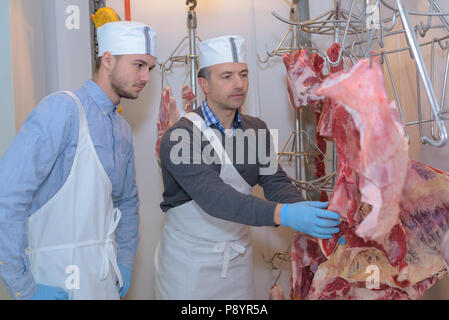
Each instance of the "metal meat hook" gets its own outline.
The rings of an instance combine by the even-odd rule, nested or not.
[[[336,67],[340,65],[342,59],[344,48],[344,46],[346,39],[352,15],[354,4],[354,0],[352,0],[349,14],[345,29],[345,30],[342,42],[341,41],[341,46],[338,57],[336,61],[332,61],[326,51],[325,56],[327,63],[334,67]],[[336,3],[339,4],[339,1]]]
[[[187,0],[186,3],[186,5],[191,5],[189,9],[189,10],[193,11],[197,6],[197,0]]]

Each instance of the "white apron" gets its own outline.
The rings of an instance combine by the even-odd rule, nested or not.
[[[77,147],[71,171],[65,183],[61,188],[46,204],[30,217],[27,223],[29,246],[26,251],[30,259],[32,273],[36,282],[40,284],[63,288],[68,294],[70,299],[119,299],[116,283],[117,277],[122,287],[122,279],[117,263],[117,248],[114,239],[114,233],[121,216],[121,212],[113,207],[112,192],[112,185],[98,157],[91,139],[84,110],[78,98],[72,92],[65,92],[75,100],[79,111],[79,135]]]
[[[155,279],[156,299],[180,300],[185,299],[203,300],[207,299],[216,300],[249,300],[254,298],[252,263],[252,252],[249,228],[245,225],[227,221],[213,217],[202,210],[194,200],[171,209],[167,212],[161,240],[156,250],[155,259]],[[241,193],[252,194],[252,188],[240,175],[231,162],[220,141],[211,128],[207,127],[204,121],[198,114],[191,112],[184,116],[195,124],[208,139],[221,160],[220,178]]]

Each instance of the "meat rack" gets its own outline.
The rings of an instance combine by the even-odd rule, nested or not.
[[[342,0],[334,0],[334,7],[311,19],[304,12],[300,18],[294,13],[308,10],[308,0],[293,0],[289,20],[272,11],[274,17],[291,26],[275,49],[271,51],[267,49],[265,59],[258,55],[259,63],[265,63],[271,59],[301,48],[306,48],[321,55],[325,61],[325,66],[329,71],[329,66],[338,66],[343,61],[345,67],[356,63],[358,59],[378,57],[379,61],[385,66],[394,94],[397,106],[405,128],[405,134],[410,141],[408,126],[419,125],[420,142],[436,147],[443,147],[448,139],[445,120],[449,120],[449,108],[445,108],[445,102],[449,62],[449,24],[447,18],[449,12],[443,12],[436,0],[427,0],[429,7],[428,12],[419,12],[407,10],[402,3],[408,0],[374,0],[374,4],[369,0],[350,0],[349,9],[342,6]],[[332,155],[332,172],[321,179],[314,179],[305,175],[311,168],[306,168],[309,157],[322,153],[304,129],[300,128],[304,125],[301,113],[295,112],[296,130],[292,131],[278,157],[284,156],[296,159],[296,179],[290,177],[300,190],[304,190],[309,197],[309,191],[332,191],[336,169],[335,145]],[[417,121],[406,121],[404,111],[399,98],[399,94],[390,63],[389,55],[409,50],[411,59],[416,60],[417,105],[418,117]],[[335,64],[328,56],[326,52],[322,52],[312,45],[311,35],[332,36],[334,42],[339,42],[343,49]],[[434,84],[435,68],[435,51],[437,47],[447,51],[445,70],[443,74],[443,87],[439,103],[436,97]],[[271,266],[272,270],[278,271],[278,275],[274,281],[273,286],[278,282],[283,262],[291,260],[290,247],[285,251],[277,252],[270,258],[263,257],[264,261]],[[408,46],[391,50],[385,50],[385,38],[404,34]],[[421,80],[424,85],[425,91],[430,103],[430,117],[425,119],[421,104]],[[431,68],[430,77],[420,48],[431,46]],[[418,36],[425,38],[431,29],[442,29],[447,35],[418,42]],[[427,21],[412,25],[410,16],[420,16],[427,17]],[[313,151],[306,153],[303,142],[307,139]],[[431,137],[424,135],[424,127],[431,124]],[[284,151],[294,135],[294,141],[291,152]],[[379,50],[372,52],[373,43],[378,44]],[[286,46],[289,34],[292,38],[290,46]],[[433,24],[433,18],[438,18],[441,24]],[[383,12],[388,12],[387,18],[382,16]],[[398,28],[400,18],[402,23],[402,28]],[[352,42],[346,43],[351,38]],[[331,161],[325,157],[325,161]],[[358,8],[359,14],[355,13]]]
[[[195,96],[197,96],[197,79],[198,65],[197,44],[197,40],[200,41],[202,40],[196,36],[197,22],[197,18],[195,10],[197,6],[197,0],[186,0],[186,5],[190,6],[187,15],[187,21],[188,35],[181,40],[167,59],[163,62],[157,62],[161,69],[162,73],[162,90],[164,90],[166,77],[166,73],[170,71],[175,63],[181,63],[188,64],[190,71],[189,75],[190,79],[190,86]],[[176,55],[181,47],[188,40],[189,47],[189,51],[187,55]],[[197,105],[196,99],[192,104],[193,109],[196,109]]]
[[[272,12],[274,17],[290,26],[289,30],[282,38],[275,50],[271,51],[267,49],[265,58],[258,57],[260,63],[265,63],[270,59],[301,48],[306,48],[321,55],[325,61],[326,68],[337,66],[343,61],[346,67],[356,63],[358,59],[378,57],[380,63],[385,65],[393,90],[397,106],[405,128],[404,134],[409,138],[408,126],[419,125],[420,142],[436,147],[443,147],[449,138],[444,120],[448,120],[449,108],[445,108],[444,102],[446,95],[447,78],[449,67],[449,46],[446,40],[449,39],[449,12],[443,12],[436,0],[426,0],[429,5],[427,12],[410,11],[403,4],[408,0],[348,0],[350,8],[344,8],[342,0],[334,0],[334,8],[326,11],[312,19],[304,18],[304,11],[301,18],[301,11],[308,10],[308,0],[293,0],[289,19],[284,18],[276,12]],[[335,146],[332,159],[324,158],[332,163],[332,173],[318,180],[307,174],[308,158],[322,153],[314,143],[310,144],[313,151],[305,151],[304,140],[313,141],[301,126],[304,126],[300,112],[295,112],[296,128],[290,135],[279,156],[296,157],[296,177],[291,179],[301,190],[305,190],[309,199],[314,197],[309,195],[309,191],[332,191],[336,169]],[[406,121],[403,107],[400,101],[397,86],[393,78],[389,55],[409,50],[411,59],[416,60],[418,115],[417,121]],[[311,35],[333,36],[333,41],[341,43],[342,49],[337,61],[332,62],[326,52],[322,52],[312,45]],[[437,46],[442,50],[447,50],[446,67],[443,76],[443,88],[440,101],[436,98],[434,83],[435,50]],[[408,46],[391,50],[385,50],[385,38],[404,35]],[[423,113],[421,99],[421,81],[430,104],[430,114],[426,118]],[[444,31],[444,36],[419,42],[418,37],[424,38],[430,29],[440,29]],[[430,77],[422,52],[422,47],[431,46],[431,73]],[[427,17],[427,21],[412,25],[410,16],[420,16]],[[293,136],[296,145],[292,147],[292,152],[284,152]],[[431,136],[425,134],[424,125],[431,126]],[[289,47],[284,46],[290,33],[293,39]],[[379,47],[376,51],[372,51],[375,44]],[[440,24],[433,23],[437,17]],[[383,17],[386,11],[389,17]],[[347,43],[350,37],[352,42]],[[400,18],[402,27],[398,22]],[[295,10],[300,13],[295,15]]]

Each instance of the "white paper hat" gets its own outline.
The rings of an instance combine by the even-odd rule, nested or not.
[[[119,21],[104,24],[104,25],[97,29],[97,36],[99,48],[99,57],[103,56],[104,53],[108,51],[113,55],[144,54],[148,54],[156,57],[156,32],[151,27],[139,22]]]
[[[199,69],[218,64],[230,62],[237,62],[246,63],[246,52],[245,41],[243,37],[236,35],[230,36],[223,36],[210,39],[204,41],[199,44]]]

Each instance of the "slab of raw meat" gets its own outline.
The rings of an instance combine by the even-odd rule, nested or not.
[[[336,63],[338,59],[341,48],[341,45],[338,43],[333,43],[329,49],[328,48],[327,54],[332,63]],[[330,73],[331,74],[341,71],[343,71],[344,65],[342,61],[342,59],[338,66],[330,66],[329,74]]]
[[[326,98],[323,103],[322,113],[317,126],[317,131],[322,137],[331,138],[332,136],[332,113],[334,109],[335,111],[336,106],[331,106],[336,103],[329,98]],[[335,43],[328,49],[327,53],[329,58],[332,62],[336,62],[338,58],[341,47],[340,43]],[[341,61],[337,67],[330,66],[329,74],[335,73],[341,71],[343,71],[344,65]]]
[[[293,242],[292,257],[295,261],[292,265],[292,287],[291,298],[320,299],[417,299],[428,289],[447,274],[447,269],[441,256],[440,245],[441,240],[449,228],[449,177],[447,173],[411,160],[407,167],[406,182],[401,196],[399,217],[405,233],[407,249],[405,259],[408,266],[407,278],[399,281],[400,267],[392,265],[384,249],[375,243],[365,242],[353,232],[346,232],[348,243],[344,245],[338,245],[334,253],[326,260],[315,267],[315,261],[323,261],[322,252],[316,254],[317,240],[303,234],[298,234]],[[378,281],[370,282],[373,272],[377,267],[378,273]],[[313,256],[306,254],[298,257],[297,251],[304,252],[311,252]],[[362,206],[361,210],[371,210]],[[298,289],[298,283],[297,278],[301,278]],[[307,280],[303,279],[306,274]]]
[[[329,206],[329,210],[338,212],[342,218],[341,231],[330,240],[319,240],[322,250],[328,258],[336,248],[338,237],[345,235],[351,247],[373,247],[385,253],[390,264],[400,269],[399,280],[405,279],[408,271],[405,260],[406,248],[405,234],[399,219],[399,203],[406,172],[406,164],[408,160],[408,142],[402,134],[403,130],[394,105],[389,105],[384,87],[383,76],[378,64],[374,63],[370,66],[370,60],[361,60],[347,72],[342,72],[329,76],[317,90],[328,97],[326,113],[330,114],[320,129],[331,135],[335,142],[338,162],[336,184]],[[369,205],[370,210],[359,210],[362,203]]]
[[[287,70],[287,86],[289,94],[289,100],[292,106],[295,110],[307,105],[311,105],[324,99],[316,94],[315,90],[321,83],[324,77],[322,72],[324,61],[318,54],[311,55],[308,50],[304,49],[305,50],[297,50],[290,55],[286,54],[282,57]]]
[[[318,241],[314,238],[306,234],[298,233],[294,239],[292,244],[291,251],[292,270],[291,281],[292,284],[290,293],[291,299],[307,299],[314,276],[321,264],[326,261],[326,257],[322,253]]]
[[[161,96],[161,100],[158,119],[157,124],[158,136],[156,144],[156,151],[158,158],[160,153],[160,144],[162,137],[168,128],[169,129],[175,123],[179,120],[180,116],[179,115],[179,111],[177,110],[176,101],[172,94],[169,86],[164,88]]]
[[[340,233],[331,240],[320,241],[304,234],[298,234],[292,243],[292,280],[291,299],[416,299],[447,273],[440,251],[441,239],[448,229],[449,215],[449,174],[403,157],[403,127],[395,105],[387,103],[381,74],[371,71],[379,67],[374,62],[371,70],[367,61],[360,61],[352,70],[329,77],[331,91],[341,100],[328,99],[320,121],[320,132],[324,131],[335,141],[338,161],[338,174],[335,189],[328,208],[341,214],[342,220]],[[365,202],[360,191],[366,184],[367,175],[363,170],[370,169],[368,159],[375,160],[371,150],[377,150],[380,159],[386,154],[390,155],[383,164],[377,163],[374,168],[381,168],[379,176],[389,182],[389,175],[395,176],[395,169],[392,165],[403,171],[404,179],[396,201],[386,201],[380,187],[382,214],[396,216],[394,224],[379,213],[376,229],[385,229],[383,238],[374,239],[359,233],[359,228],[373,213],[373,205]],[[374,105],[370,112],[377,114],[371,117],[364,113],[362,99],[359,91],[350,88],[351,84],[360,91],[369,86],[367,98],[368,106]],[[367,143],[364,139],[368,136],[378,137],[376,127],[368,124],[373,118],[378,120],[375,124],[384,129],[385,139],[379,138]],[[342,89],[347,97],[338,97],[337,83],[339,78],[344,85]],[[386,150],[391,146],[397,150],[402,160],[393,158],[398,155]],[[344,234],[348,244],[340,245],[336,242]],[[377,281],[371,282],[375,269],[379,271]],[[369,76],[363,80],[363,67]],[[379,98],[374,98],[376,90],[381,93]],[[351,109],[352,100],[359,105]],[[371,178],[370,183],[379,184]],[[356,77],[352,83],[350,77]]]

